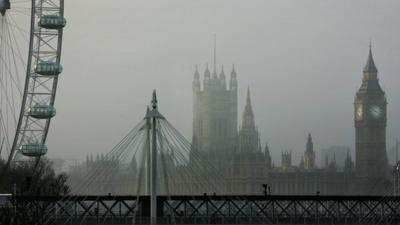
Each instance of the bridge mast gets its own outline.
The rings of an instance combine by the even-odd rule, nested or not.
[[[145,155],[146,161],[146,190],[145,188],[146,193],[145,194],[149,196],[150,196],[151,191],[151,171],[150,167],[151,163],[151,147],[150,142],[151,144],[150,138],[151,124],[151,120],[149,112],[149,107],[147,107],[146,116],[146,142],[145,151],[146,157]]]
[[[151,190],[150,195],[150,207],[151,225],[156,225],[157,223],[157,139],[156,128],[157,122],[157,118],[159,118],[159,114],[157,108],[157,101],[156,92],[154,89],[151,104],[152,102],[152,109],[150,117],[152,121],[152,141],[150,155],[151,159],[150,160],[150,178],[151,176],[150,182],[150,186]]]

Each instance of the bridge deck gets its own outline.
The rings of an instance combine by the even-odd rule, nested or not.
[[[158,196],[158,208],[159,224],[341,224],[400,224],[400,197],[363,196],[239,196]],[[149,208],[150,200],[148,196],[83,196],[49,197],[19,196],[15,200],[18,209],[33,209],[39,220],[49,220],[63,224],[84,224],[132,224],[133,219],[137,224],[149,224]]]

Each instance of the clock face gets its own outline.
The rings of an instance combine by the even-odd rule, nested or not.
[[[373,118],[377,119],[382,117],[383,111],[381,107],[376,105],[374,105],[370,107],[370,113]]]
[[[358,105],[356,109],[356,118],[357,120],[361,120],[363,117],[363,109],[362,105]]]

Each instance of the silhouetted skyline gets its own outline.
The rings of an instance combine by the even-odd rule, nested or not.
[[[196,63],[203,72],[207,63],[213,64],[213,34],[217,34],[217,57],[218,71],[224,64],[226,72],[235,64],[239,83],[239,122],[244,109],[246,88],[250,85],[256,123],[260,132],[262,144],[269,143],[272,157],[275,161],[280,159],[281,150],[290,149],[294,152],[294,163],[298,164],[300,156],[304,151],[307,134],[312,133],[318,160],[320,149],[336,145],[349,146],[354,153],[354,135],[353,108],[354,94],[361,84],[362,70],[367,58],[369,41],[372,41],[375,62],[379,71],[380,82],[388,96],[388,150],[400,133],[399,123],[400,95],[398,91],[399,73],[400,45],[398,41],[400,20],[398,13],[400,5],[397,1],[388,1],[378,4],[374,1],[333,2],[295,1],[255,1],[250,4],[240,1],[206,1],[197,2],[178,1],[158,2],[122,1],[115,2],[89,0],[85,1],[71,0],[66,3],[66,15],[69,25],[65,32],[63,58],[64,70],[56,102],[58,115],[52,122],[48,140],[50,157],[83,159],[87,153],[107,152],[137,122],[143,117],[152,89],[158,89],[160,110],[190,141],[192,126],[192,100],[191,83]]]

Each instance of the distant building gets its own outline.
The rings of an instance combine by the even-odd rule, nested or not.
[[[311,135],[310,132],[307,139],[306,150],[306,151],[304,155],[304,167],[306,170],[310,170],[316,168],[315,161],[315,153],[313,149],[313,144]]]
[[[237,133],[237,75],[235,70],[232,71],[231,80],[231,86],[229,90],[225,86],[225,76],[217,77],[215,70],[211,79],[207,68],[204,74],[204,90],[201,91],[199,74],[196,68],[193,84],[194,107],[193,105],[193,151],[205,152],[213,157],[207,159],[217,163],[218,168],[225,172],[228,179],[227,184],[231,192],[239,194],[261,194],[263,182],[271,187],[273,193],[282,194],[314,194],[318,192],[322,194],[381,194],[386,191],[388,166],[386,155],[386,139],[385,135],[386,123],[386,97],[379,85],[376,68],[370,50],[366,66],[363,71],[363,83],[355,98],[356,156],[355,166],[347,147],[337,153],[341,163],[337,162],[335,149],[327,150],[325,154],[325,164],[318,169],[311,133],[307,138],[305,151],[299,166],[292,165],[292,156],[290,151],[282,151],[282,158],[281,167],[272,167],[268,146],[263,152],[260,142],[260,136],[255,124],[254,114],[251,106],[250,93],[248,89],[246,103],[242,120],[242,125]]]
[[[203,85],[201,85],[200,76],[197,67],[194,74],[193,87],[193,136],[192,141],[194,154],[199,154],[207,158],[207,160],[215,166],[221,169],[225,163],[225,156],[232,154],[237,142],[237,87],[236,72],[233,67],[230,77],[229,86],[227,82],[223,67],[218,76],[215,65],[214,65],[212,76],[207,65],[204,75]]]
[[[320,149],[319,152],[320,165],[323,166],[329,165],[332,161],[336,161],[336,165],[339,167],[344,167],[344,165],[347,155],[348,152],[349,154],[350,149],[348,146],[344,146],[337,145],[326,148]]]
[[[311,132],[305,139],[305,149],[299,165],[293,165],[291,150],[282,151],[280,167],[272,163],[268,144],[263,149],[251,102],[250,89],[248,89],[240,127],[238,127],[237,74],[233,67],[228,85],[222,68],[218,76],[215,66],[212,75],[206,67],[202,86],[198,68],[195,69],[193,84],[193,131],[192,144],[188,158],[181,159],[178,164],[170,152],[160,154],[159,159],[163,162],[159,168],[160,184],[159,194],[177,194],[181,195],[210,193],[223,194],[262,194],[266,186],[271,194],[294,195],[312,195],[387,194],[393,192],[393,186],[388,182],[390,178],[388,163],[386,153],[386,97],[378,82],[377,72],[370,49],[367,63],[364,69],[362,85],[356,94],[354,106],[354,118],[356,137],[355,164],[351,158],[350,149],[341,147],[333,147],[321,152],[315,152]],[[140,193],[131,188],[135,186],[144,191],[148,187],[144,167],[138,168],[135,157],[129,164],[123,165],[113,158],[105,160],[101,155],[94,160],[91,156],[78,169],[85,172],[76,173],[76,183],[86,181],[85,175],[104,169],[110,176],[94,176],[88,193],[101,193],[109,189],[120,194]],[[326,159],[318,167],[316,160],[318,153]],[[398,173],[394,174],[392,180],[399,181]],[[199,163],[199,158],[203,163]]]
[[[358,183],[357,187],[363,194],[381,194],[383,190],[387,187],[388,168],[386,148],[386,144],[387,102],[385,93],[379,85],[379,80],[377,75],[378,71],[375,65],[370,47],[368,59],[363,71],[362,85],[356,94],[354,104],[354,111],[355,133],[356,141],[355,145],[356,151],[356,171]]]
[[[259,132],[255,124],[254,113],[251,105],[250,90],[249,88],[247,92],[246,104],[242,118],[242,124],[239,130],[238,137],[238,144],[232,158],[228,158],[229,162],[227,170],[226,168],[226,173],[228,188],[228,192],[239,193],[256,193],[260,191],[260,187],[267,181],[268,172],[271,167],[271,158],[267,144],[263,150],[260,141],[260,137]]]

